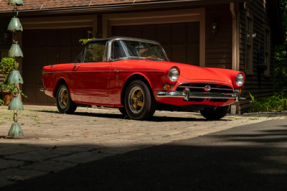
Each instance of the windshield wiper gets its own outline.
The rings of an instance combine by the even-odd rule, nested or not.
[[[113,59],[113,61],[124,60],[145,60],[160,61],[164,61],[158,58],[153,58],[143,57],[131,56],[129,57],[124,57]]]

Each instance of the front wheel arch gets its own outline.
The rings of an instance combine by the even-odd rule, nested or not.
[[[143,76],[139,74],[135,74],[131,76],[126,80],[126,81],[121,93],[121,103],[124,107],[124,99],[126,90],[128,86],[132,81],[136,80],[140,80],[144,82],[148,87],[151,92],[152,92],[152,96],[154,97],[150,82]]]

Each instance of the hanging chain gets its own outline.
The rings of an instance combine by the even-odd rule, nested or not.
[[[14,114],[13,119],[16,124],[18,121],[18,111],[15,111]]]

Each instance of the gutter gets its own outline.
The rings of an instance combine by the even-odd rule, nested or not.
[[[94,6],[89,5],[80,7],[66,7],[62,8],[44,9],[40,9],[40,3],[39,5],[39,9],[21,10],[19,10],[23,16],[23,13],[28,15],[37,13],[40,14],[46,14],[69,13],[84,12],[86,13],[98,11],[99,12],[119,11],[130,10],[145,10],[148,8],[152,9],[157,8],[179,7],[183,5],[193,5],[191,6],[197,5],[216,4],[220,4],[234,2],[248,2],[251,0],[196,0],[169,0],[165,1],[151,1],[139,2],[135,1],[130,3],[110,4],[102,5],[92,5]],[[5,15],[11,15],[11,12],[7,11],[1,12],[0,10],[0,14]]]

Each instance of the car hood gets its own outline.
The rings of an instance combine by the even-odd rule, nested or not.
[[[209,82],[213,82],[224,83],[228,84],[232,83],[230,78],[223,74],[217,72],[219,71],[213,71],[213,68],[205,68],[192,65],[185,64],[172,62],[165,62],[161,64],[164,64],[168,69],[168,70],[173,67],[177,67],[179,69],[181,78],[183,78],[182,80],[194,81]]]

